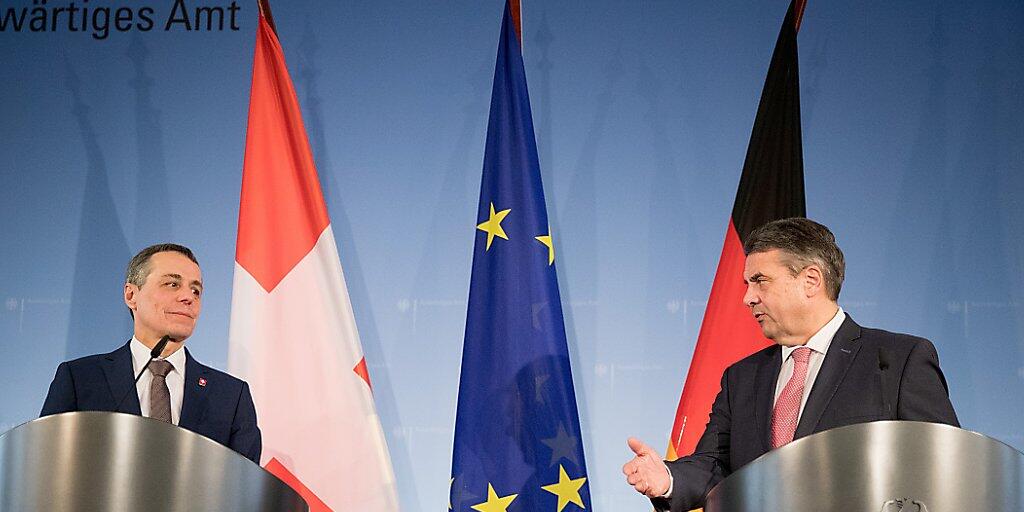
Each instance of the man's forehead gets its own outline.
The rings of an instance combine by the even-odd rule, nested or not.
[[[752,253],[746,256],[744,268],[744,276],[748,277],[754,274],[767,274],[781,266],[780,250],[776,249],[767,251]]]
[[[154,254],[150,259],[150,275],[164,275],[173,274],[179,276],[183,279],[202,281],[201,271],[198,265],[183,254],[171,251],[165,251]]]

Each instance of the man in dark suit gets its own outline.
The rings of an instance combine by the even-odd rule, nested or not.
[[[117,411],[165,420],[218,442],[259,464],[262,437],[257,426],[255,407],[247,384],[243,381],[197,362],[182,345],[192,333],[201,309],[203,285],[199,265],[190,249],[176,244],[158,244],[142,250],[129,262],[124,290],[124,300],[134,320],[133,338],[113,352],[89,356],[59,364],[40,416],[76,411]],[[152,362],[137,384],[133,384],[135,377],[150,358],[150,352],[164,335],[171,337],[160,357]]]
[[[627,441],[635,456],[622,467],[628,483],[651,499],[656,509],[677,512],[702,507],[708,491],[719,481],[766,452],[801,437],[840,426],[882,420],[914,420],[958,425],[934,346],[926,339],[859,326],[837,304],[845,269],[843,256],[831,232],[824,226],[802,217],[771,222],[755,230],[746,242],[744,277],[747,289],[744,300],[766,337],[777,343],[734,364],[725,370],[705,431],[692,455],[670,462],[663,461],[656,451],[636,438]]]

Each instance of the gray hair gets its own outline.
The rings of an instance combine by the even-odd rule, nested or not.
[[[163,243],[147,247],[135,255],[130,261],[127,267],[126,274],[126,283],[133,284],[141,288],[145,282],[150,270],[150,259],[154,254],[162,252],[176,252],[185,256],[194,263],[198,264],[197,260],[190,249],[181,245],[170,243]]]
[[[834,234],[825,226],[804,217],[794,217],[770,222],[754,230],[744,243],[744,253],[748,255],[777,249],[783,252],[783,263],[787,265],[794,276],[810,265],[815,264],[821,268],[827,293],[830,299],[834,301],[838,299],[845,274],[845,264],[844,255],[836,243]]]

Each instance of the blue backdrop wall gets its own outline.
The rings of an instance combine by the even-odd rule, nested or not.
[[[561,283],[595,510],[648,510],[619,475],[630,434],[664,447],[709,292],[765,73],[787,2],[590,1],[524,2],[525,57]],[[840,304],[863,324],[927,336],[937,345],[963,425],[1024,449],[1024,186],[1023,5],[1018,1],[811,2],[799,34],[808,215],[834,228],[850,264]],[[130,335],[130,321],[121,301],[124,266],[132,253],[151,243],[173,239],[196,249],[207,289],[204,312],[189,348],[202,361],[225,368],[232,268],[256,16],[255,1],[237,4],[236,30],[164,28],[173,0],[91,0],[89,7],[151,7],[152,29],[70,31],[63,17],[56,31],[0,30],[0,302],[0,432],[36,417],[58,361],[114,348]],[[406,511],[446,509],[457,388],[489,97],[503,0],[339,2],[275,1],[275,17],[315,153]],[[2,0],[0,10],[33,8],[30,0]]]

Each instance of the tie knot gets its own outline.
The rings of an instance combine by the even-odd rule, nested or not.
[[[809,360],[811,353],[811,349],[807,347],[799,347],[792,352],[792,357],[797,364],[806,364]]]
[[[150,363],[149,369],[155,376],[163,378],[173,369],[173,365],[169,362],[165,360],[155,360]]]

